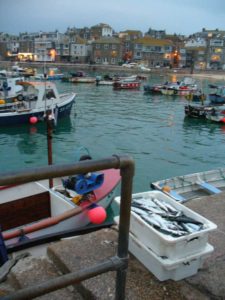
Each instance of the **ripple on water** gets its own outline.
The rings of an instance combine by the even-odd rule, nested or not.
[[[76,103],[73,108],[70,119],[60,121],[58,126],[53,133],[53,163],[67,163],[75,160],[76,149],[82,146],[88,148],[94,158],[108,157],[113,154],[129,154],[135,159],[136,167],[134,182],[134,192],[149,189],[149,182],[174,176],[212,169],[223,166],[225,137],[225,126],[208,122],[187,119],[184,115],[184,99],[165,97],[161,95],[148,95],[143,93],[143,87],[137,91],[114,91],[112,87],[78,84],[72,84],[57,82],[60,91],[75,91],[77,95]],[[28,127],[8,128],[0,129],[1,171],[7,171],[27,167],[43,165],[47,163],[47,156],[46,127],[39,124],[36,133],[31,134]],[[149,82],[154,83],[168,80],[166,78],[152,77]]]

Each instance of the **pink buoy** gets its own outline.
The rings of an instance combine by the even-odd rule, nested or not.
[[[38,122],[38,118],[34,116],[32,116],[31,118],[30,116],[29,122],[32,124],[36,124]]]
[[[99,206],[96,207],[91,209],[89,210],[88,210],[87,214],[89,219],[91,223],[96,224],[100,224],[104,222],[107,216],[106,211],[103,207]]]

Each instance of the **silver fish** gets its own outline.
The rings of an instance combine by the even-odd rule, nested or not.
[[[152,216],[148,215],[149,216],[144,215],[143,218],[148,223],[151,225],[158,227],[161,227],[161,225],[159,221],[155,218],[155,215],[150,215]]]
[[[147,213],[146,211],[141,209],[137,207],[131,207],[131,210],[139,215],[142,215],[140,216],[144,215],[148,215],[148,211]]]
[[[159,200],[155,198],[152,198],[152,201],[163,210],[167,212],[168,212],[168,208]]]

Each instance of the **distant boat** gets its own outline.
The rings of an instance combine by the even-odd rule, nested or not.
[[[144,88],[144,92],[146,93],[155,94],[162,94],[161,91],[163,87],[164,89],[164,84],[159,84],[151,85],[147,84],[142,88]]]
[[[0,126],[7,125],[28,124],[31,122],[35,122],[43,120],[46,116],[46,112],[49,111],[58,119],[70,115],[71,110],[72,106],[75,101],[76,93],[69,93],[59,94],[55,84],[52,82],[25,82],[20,83],[24,90],[21,94],[21,99],[17,101],[13,102],[9,104],[0,104]]]
[[[211,105],[192,105],[188,104],[190,105],[185,105],[184,109],[185,111],[185,115],[188,117],[202,119],[209,120],[211,121],[225,123],[225,106],[223,105]]]
[[[47,74],[45,77],[45,74],[42,74],[40,73],[35,75],[32,77],[36,80],[59,80],[63,78],[64,76],[64,74],[63,73]]]
[[[163,88],[161,89],[161,93],[164,95],[177,96],[175,95],[182,96],[187,95],[191,93],[193,93],[198,90],[198,87],[195,80],[193,78],[189,77],[184,77],[181,81],[177,82],[173,82],[165,84]]]
[[[12,101],[21,100],[22,100],[23,95],[22,97],[23,88],[24,87],[17,83],[19,83],[25,80],[24,79],[23,77],[10,77],[0,76],[0,99],[5,101],[5,103]]]
[[[209,94],[209,99],[212,104],[225,104],[225,86],[219,86],[210,84],[209,87],[214,90],[214,91]]]
[[[69,82],[76,83],[94,83],[96,82],[96,78],[94,77],[85,76],[83,77],[74,77],[70,78]]]
[[[16,73],[18,77],[19,76],[22,76],[26,78],[27,77],[35,76],[36,72],[36,70],[32,68],[25,68],[21,67],[16,64],[12,66],[12,71]]]
[[[133,76],[125,77],[124,78],[114,82],[113,84],[113,88],[116,89],[139,89],[141,85],[141,81],[137,80],[137,76],[135,75],[131,75]]]

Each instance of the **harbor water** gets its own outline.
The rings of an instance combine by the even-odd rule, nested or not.
[[[161,83],[170,79],[158,76],[150,75],[147,81],[142,83],[140,90],[113,90],[112,86],[97,86],[93,84],[74,84],[55,81],[60,92],[75,91],[77,96],[70,118],[59,121],[53,133],[53,164],[68,163],[78,161],[80,149],[87,149],[93,158],[97,159],[111,156],[113,154],[127,154],[135,159],[135,174],[133,188],[134,193],[150,190],[150,183],[154,181],[180,175],[224,167],[225,147],[225,125],[216,123],[185,118],[184,106],[188,101],[183,97],[144,94],[143,85],[149,83]],[[46,126],[43,122],[35,125],[30,124],[14,127],[0,127],[0,160],[1,172],[5,172],[47,165],[47,149]],[[202,79],[199,83],[207,93],[208,80]],[[213,83],[223,83],[214,81]]]

